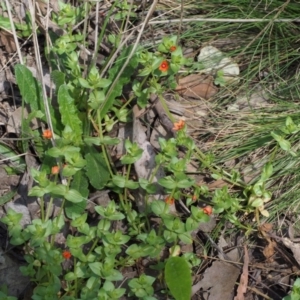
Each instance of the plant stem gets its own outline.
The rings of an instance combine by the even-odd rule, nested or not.
[[[161,94],[158,94],[159,99],[164,110],[170,120],[171,120],[174,124],[175,120],[173,116],[170,112],[168,108],[167,104],[164,98]]]
[[[44,199],[45,198],[41,197],[41,218],[44,223],[45,219],[45,215],[44,206],[45,204]]]
[[[241,180],[238,182],[233,182],[231,179],[231,175],[227,172],[223,170],[219,170],[221,169],[217,167],[211,165],[206,162],[205,156],[200,149],[199,149],[196,145],[195,150],[198,155],[198,158],[203,165],[211,171],[211,172],[216,174],[222,178],[224,178],[224,175],[226,175],[226,179],[225,180],[231,183],[231,184],[245,188],[247,185],[243,182]]]
[[[131,168],[132,164],[129,164],[128,167],[126,177],[126,182],[128,182],[131,170]],[[127,187],[125,187],[124,192],[124,200],[127,204],[127,194],[128,190]]]
[[[157,172],[160,167],[161,166],[157,164],[153,170],[150,177],[149,181],[150,185],[152,183],[155,176]],[[147,208],[148,206],[149,194],[147,193],[146,197],[145,198],[145,204]],[[146,212],[147,214],[147,211]]]
[[[101,147],[103,155],[111,177],[114,175],[111,168],[111,164],[107,155],[107,153],[105,145],[101,144]],[[101,121],[100,109],[98,109],[97,112],[97,117],[99,132],[99,137],[102,141],[103,137],[103,133]]]
[[[50,210],[53,205],[53,198],[52,195],[48,204],[48,207],[46,212],[45,221],[44,219],[45,223],[48,219],[50,214]]]

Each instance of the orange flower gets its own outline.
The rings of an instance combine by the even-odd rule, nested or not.
[[[210,215],[212,214],[213,208],[212,207],[208,205],[209,206],[207,206],[202,209],[205,214]]]
[[[193,201],[196,201],[198,197],[196,196],[198,195],[193,195],[192,198]]]
[[[175,201],[175,199],[168,196],[165,198],[165,202],[170,205],[173,205]]]
[[[71,254],[69,251],[65,250],[66,251],[63,251],[62,255],[66,260],[67,258],[67,260],[71,258],[72,255]]]
[[[59,173],[59,167],[57,166],[53,166],[51,169],[51,174],[53,174],[54,175]]]
[[[169,64],[168,61],[164,60],[164,62],[163,60],[159,67],[159,70],[163,72],[167,72],[169,68]]]
[[[178,48],[174,45],[172,45],[169,50],[171,51],[169,52],[172,52],[176,50]]]
[[[50,129],[46,129],[48,130],[43,131],[43,137],[46,139],[51,139],[53,135],[51,130]]]
[[[183,120],[179,120],[178,122],[174,123],[174,125],[173,130],[177,131],[183,129],[185,125],[185,121]]]

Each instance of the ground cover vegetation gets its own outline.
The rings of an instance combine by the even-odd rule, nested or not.
[[[255,2],[249,7],[249,1],[159,1],[137,3],[126,0],[107,3],[103,1],[85,1],[26,4],[24,18],[17,23],[15,6],[7,0],[3,5],[0,20],[1,33],[8,32],[17,54],[7,65],[11,66],[16,85],[14,89],[20,93],[21,123],[12,137],[5,134],[0,140],[7,174],[29,175],[33,180],[24,198],[37,205],[30,221],[24,224],[24,214],[7,204],[14,202],[18,187],[3,194],[0,199],[3,209],[0,221],[8,237],[7,251],[18,253],[25,260],[20,268],[23,275],[30,278],[30,299],[177,299],[208,299],[209,288],[214,299],[283,299],[300,299],[298,272],[300,254],[294,241],[298,229],[299,149],[299,19],[300,6],[296,1]],[[222,283],[212,281],[218,271],[213,271],[217,261],[224,270],[229,266],[223,260],[234,264],[237,275],[230,284],[221,276]],[[188,115],[176,113],[175,104],[195,96],[199,99],[189,101]],[[13,296],[4,284],[0,291],[0,299],[26,299],[24,295]],[[32,72],[24,55],[30,48],[34,53],[36,74]],[[220,244],[222,240],[240,253],[234,259],[230,251]],[[157,127],[157,119],[165,130],[155,133],[155,143],[150,137]],[[239,69],[236,74],[227,74],[229,64]],[[228,297],[216,286],[228,286]],[[9,44],[2,36],[2,46],[7,52]],[[254,273],[259,269],[265,271],[258,280]],[[44,74],[45,64],[50,75],[49,84]],[[210,286],[205,290],[204,281],[210,281]],[[205,56],[203,50],[212,51]]]

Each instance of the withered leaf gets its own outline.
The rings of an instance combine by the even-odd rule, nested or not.
[[[217,92],[218,90],[216,86],[214,86],[213,82],[214,80],[212,76],[205,75],[199,74],[192,74],[180,79],[179,80],[178,85],[175,90],[180,94],[183,96],[186,96],[198,99],[203,98],[207,100],[214,96]]]

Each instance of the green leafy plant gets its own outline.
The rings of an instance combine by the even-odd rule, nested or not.
[[[283,298],[283,300],[296,300],[300,299],[300,278],[297,278],[294,283],[292,289],[291,293]]]
[[[191,66],[192,61],[184,56],[176,36],[166,37],[153,49],[139,46],[133,54],[131,46],[115,49],[119,43],[118,37],[110,38],[118,57],[112,62],[109,56],[102,64],[83,66],[79,63],[79,45],[85,44],[85,33],[73,33],[73,26],[79,22],[88,11],[89,5],[82,4],[77,7],[60,2],[60,10],[53,18],[59,28],[63,29],[65,34],[61,36],[51,36],[53,47],[46,49],[47,58],[53,69],[51,77],[55,85],[55,98],[46,98],[41,85],[24,65],[15,65],[16,80],[24,102],[30,109],[29,116],[22,121],[22,136],[29,136],[42,163],[39,170],[31,169],[31,174],[35,182],[28,195],[37,198],[41,206],[40,217],[24,228],[20,224],[23,215],[10,209],[0,222],[6,224],[12,245],[23,245],[27,264],[21,268],[23,274],[29,276],[35,285],[32,300],[45,299],[118,299],[125,295],[147,300],[155,299],[154,283],[156,278],[143,274],[128,281],[128,289],[117,286],[124,278],[122,271],[125,267],[136,265],[144,257],[151,258],[152,267],[157,271],[159,278],[164,278],[170,293],[177,300],[191,299],[191,269],[202,262],[194,253],[185,253],[179,257],[180,245],[193,243],[192,232],[198,229],[200,223],[209,221],[212,213],[217,213],[240,228],[248,230],[238,219],[239,212],[255,213],[259,210],[262,214],[266,215],[263,205],[271,196],[264,185],[272,173],[272,164],[266,164],[259,182],[248,186],[242,182],[240,174],[235,171],[229,173],[215,165],[212,156],[203,154],[189,135],[184,120],[175,122],[164,101],[164,93],[176,86],[176,76],[181,68]],[[159,138],[160,151],[155,157],[156,164],[149,179],[133,177],[132,168],[144,153],[137,143],[128,139],[124,141],[125,152],[119,160],[121,169],[113,165],[109,147],[121,143],[119,139],[109,135],[116,124],[130,121],[133,100],[144,109],[151,94],[157,95],[166,113],[174,124],[174,137],[169,139]],[[210,171],[215,179],[223,179],[240,188],[244,193],[232,194],[226,186],[211,193],[206,185],[198,185],[186,166],[195,161],[199,163],[201,171]],[[85,211],[89,198],[90,190],[109,190],[110,201],[105,205],[95,205],[93,209],[97,217],[92,225],[88,222],[89,214]],[[156,182],[167,196],[165,201],[149,200],[156,191],[154,178],[160,167],[168,174]],[[117,5],[121,10],[114,18],[123,20],[125,15],[136,17],[127,1],[120,2],[116,1],[109,11],[109,16]],[[144,191],[145,211],[139,212],[133,194],[138,188]],[[186,212],[182,215],[172,213],[170,208],[176,201],[184,203]],[[70,227],[64,247],[57,246],[56,237]],[[30,124],[33,119],[38,119],[47,130],[32,130]],[[125,97],[122,92],[128,84],[133,92]],[[56,217],[51,217],[55,201],[59,203]],[[197,201],[202,198],[206,199],[206,207],[200,208]],[[163,258],[162,251],[170,248],[171,257]],[[287,126],[290,133],[296,131],[290,120]],[[27,150],[30,144],[23,139],[22,149]],[[153,216],[159,219],[159,226],[153,226]],[[127,226],[114,227],[117,220]],[[124,66],[124,61],[132,54],[131,60]],[[219,74],[219,85],[223,77]],[[112,66],[106,71],[106,65]]]

